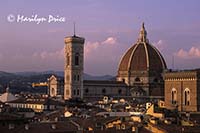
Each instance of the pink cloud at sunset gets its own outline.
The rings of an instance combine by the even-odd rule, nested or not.
[[[163,40],[159,40],[158,42],[153,43],[154,46],[161,51],[163,51],[165,49],[166,45],[164,41]]]
[[[123,54],[124,50],[123,45],[120,44],[122,43],[119,43],[116,37],[107,37],[106,39],[101,41],[95,42],[86,42],[84,52],[85,52],[84,56],[85,64],[85,70],[86,72],[90,72],[99,75],[97,74],[101,74],[99,72],[104,70],[104,74],[109,73],[116,73],[118,65],[120,59]],[[104,66],[101,64],[105,64]]]
[[[117,39],[113,37],[109,37],[104,41],[103,40],[102,44],[115,44],[117,40]]]
[[[180,58],[187,59],[200,58],[200,48],[192,46],[188,51],[187,51],[183,49],[177,50],[179,51],[175,53],[176,56]]]
[[[59,59],[64,59],[64,48],[61,49],[56,51],[48,52],[49,51],[35,52],[32,56],[32,57],[37,58],[41,60],[50,59],[54,58]]]
[[[99,49],[105,49],[102,51],[105,51],[108,47],[109,45],[113,45],[117,43],[117,39],[114,37],[108,37],[107,39],[101,42],[89,42],[91,41],[86,42],[84,49],[85,55],[86,56],[87,56],[91,53],[94,52]]]

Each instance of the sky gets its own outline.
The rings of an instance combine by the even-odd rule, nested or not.
[[[200,15],[199,0],[169,0],[165,1],[159,0],[77,0],[29,0],[31,1],[23,0],[14,1],[12,0],[2,0],[0,3],[0,71],[14,72],[31,71],[40,71],[57,70],[62,71],[64,68],[64,37],[73,35],[73,23],[76,22],[76,35],[80,36],[85,38],[84,51],[84,72],[94,75],[116,75],[120,59],[129,47],[131,47],[137,40],[142,22],[144,22],[147,32],[147,36],[151,44],[157,47],[164,57],[167,64],[168,68],[181,69],[192,69],[200,67]],[[64,22],[51,22],[45,21],[38,24],[35,22],[21,22],[17,20],[19,16],[29,17],[37,15],[40,18],[47,18],[52,15],[56,18],[65,18]],[[174,56],[174,67],[172,62]]]

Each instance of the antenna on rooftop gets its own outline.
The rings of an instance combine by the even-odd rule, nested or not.
[[[75,22],[73,22],[74,28],[74,36],[76,36],[75,30],[76,32],[75,26]]]
[[[172,69],[174,69],[174,53],[172,56]]]
[[[6,91],[7,92],[9,92],[9,84],[7,84]]]

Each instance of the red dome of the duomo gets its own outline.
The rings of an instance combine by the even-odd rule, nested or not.
[[[143,23],[140,33],[140,36],[136,44],[135,44],[130,48],[128,50],[121,59],[119,66],[118,72],[123,71],[130,71],[128,72],[135,71],[162,71],[166,69],[167,67],[164,59],[161,54],[154,46],[150,44],[147,38],[146,39],[147,34]]]

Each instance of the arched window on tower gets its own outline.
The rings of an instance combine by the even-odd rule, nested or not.
[[[68,52],[67,54],[67,55],[66,59],[67,57],[66,62],[67,66],[71,65],[70,64],[70,57]]]
[[[67,97],[69,94],[69,90],[67,88],[66,93]]]
[[[140,82],[140,78],[138,77],[136,77],[135,80],[136,82]]]
[[[177,90],[174,88],[172,88],[171,95],[171,100],[172,104],[176,104],[177,102]]]
[[[55,89],[53,88],[52,87],[51,92],[52,96],[55,96]]]
[[[188,106],[189,104],[190,106],[190,91],[187,87],[184,91],[184,105]]]
[[[79,64],[79,53],[76,53],[75,56],[75,65],[78,66]]]
[[[70,76],[68,75],[66,75],[66,79],[67,81],[65,82],[69,83],[70,81]]]

